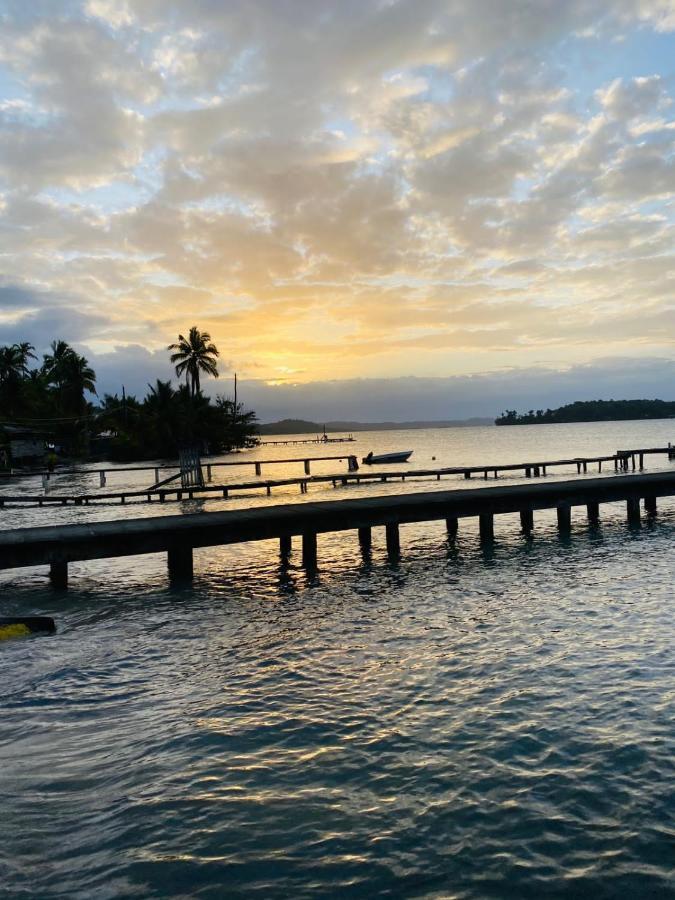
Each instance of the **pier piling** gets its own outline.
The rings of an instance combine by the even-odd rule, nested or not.
[[[490,513],[486,513],[479,516],[479,526],[480,540],[484,543],[494,541],[494,516]]]
[[[565,535],[570,533],[571,529],[571,507],[569,503],[561,503],[556,506],[558,527],[560,533]]]
[[[455,517],[446,518],[446,525],[448,537],[451,539],[455,538],[458,532],[458,519]]]
[[[360,527],[358,530],[358,535],[360,547],[363,552],[369,552],[372,547],[372,531],[371,527]]]
[[[174,582],[189,581],[193,578],[193,554],[192,547],[183,545],[170,548],[167,553],[168,572],[170,581]]]
[[[599,503],[596,501],[591,501],[587,503],[587,515],[589,523],[595,525],[599,523]]]
[[[397,559],[400,555],[400,543],[399,524],[394,522],[386,524],[385,528],[386,532],[386,542],[387,552],[390,559]]]
[[[58,589],[66,589],[68,585],[68,562],[59,561],[50,563],[50,571],[49,575],[52,586]]]
[[[311,570],[317,568],[317,536],[316,532],[305,532],[302,536],[302,564],[305,569]]]
[[[629,497],[626,502],[627,506],[627,520],[630,526],[639,526],[641,521],[639,497]]]

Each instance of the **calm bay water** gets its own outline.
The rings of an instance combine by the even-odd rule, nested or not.
[[[559,540],[552,514],[538,513],[533,539],[521,536],[516,516],[497,519],[494,550],[480,550],[474,521],[461,522],[459,538],[450,545],[441,525],[404,526],[401,562],[388,563],[380,534],[366,559],[352,535],[326,535],[319,539],[319,573],[308,577],[295,559],[283,569],[274,543],[197,551],[193,588],[170,588],[163,558],[155,556],[74,565],[68,594],[51,592],[42,569],[0,574],[2,613],[46,613],[58,619],[58,635],[0,644],[0,789],[0,896],[17,897],[626,897],[675,897],[675,598],[675,503],[668,501],[638,530],[628,530],[622,505],[604,506],[600,528],[590,528],[578,512],[570,539]],[[347,452],[415,449],[410,466],[450,465],[564,457],[675,442],[675,421],[360,434]],[[383,486],[278,491],[270,498],[251,493],[230,501],[43,511],[5,510],[1,527],[176,512],[440,488],[436,480]],[[260,448],[249,459],[342,453],[330,447]],[[108,487],[145,483],[122,473],[109,478]],[[299,475],[300,466],[289,463],[263,475]],[[338,471],[339,463],[323,463],[315,471]],[[467,487],[462,480],[446,480],[440,487]],[[53,489],[67,491],[74,483],[64,478]],[[649,469],[674,467],[662,458]]]

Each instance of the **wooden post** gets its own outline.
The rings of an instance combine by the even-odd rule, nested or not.
[[[160,479],[159,478],[159,468],[154,468],[155,483],[158,483]]]
[[[99,473],[100,488],[106,486],[106,473],[103,469]]]
[[[525,477],[530,478],[531,476],[531,469],[530,467],[526,467],[525,470]]]
[[[226,488],[223,488],[222,493],[223,498],[227,499],[228,497],[228,488],[224,487]]]
[[[52,562],[50,565],[50,581],[53,587],[59,589],[66,589],[68,585],[68,562]]]
[[[562,534],[568,534],[571,530],[571,506],[567,503],[562,503],[557,506],[557,519],[559,532]]]
[[[308,532],[302,534],[302,564],[305,569],[315,569],[317,565],[317,535],[313,532]]]
[[[631,497],[627,499],[627,520],[630,526],[640,526],[640,505],[639,498],[635,497]]]
[[[479,515],[479,529],[481,542],[491,542],[494,538],[494,516],[488,513]]]
[[[644,454],[640,452],[639,457],[639,469],[642,470],[644,469]]]
[[[546,467],[544,464],[542,467],[542,475],[545,476],[546,476],[547,472],[546,471]]]
[[[602,470],[602,460],[599,460],[598,463],[598,472],[600,473]]]
[[[534,477],[539,477],[540,475],[540,470],[539,466],[535,466],[534,469]]]
[[[471,478],[471,472],[469,471],[464,471],[464,478],[468,480],[469,479]]]
[[[211,464],[207,464],[207,481],[212,481],[212,468]]]
[[[259,476],[261,475],[261,466],[260,462],[255,462],[255,474]]]
[[[397,558],[400,554],[400,547],[399,524],[394,522],[386,524],[386,540],[387,552],[390,559]]]
[[[581,474],[581,465],[578,461],[576,464],[577,470],[577,474]]]
[[[488,471],[486,468],[484,471],[484,479],[487,480],[488,478]]]
[[[645,511],[651,516],[656,515],[657,511],[657,502],[655,496],[648,496],[644,498],[644,503]]]
[[[583,472],[586,473],[587,473],[587,462],[585,459],[583,462]]]
[[[358,528],[358,535],[360,547],[363,552],[370,552],[372,545],[372,528],[367,526]]]
[[[521,528],[524,534],[529,534],[533,531],[533,510],[522,510],[520,513]]]
[[[286,557],[290,555],[292,550],[292,539],[290,535],[282,535],[280,538],[280,553],[282,557]]]
[[[587,514],[589,523],[594,525],[599,523],[599,501],[592,501],[587,504]]]
[[[446,518],[446,525],[448,537],[450,539],[454,539],[458,532],[458,519],[455,517]]]
[[[311,460],[307,459],[304,462],[304,470],[305,474],[309,475],[310,473],[310,461]]]
[[[191,580],[193,576],[193,558],[192,547],[183,545],[169,549],[167,553],[168,571],[170,581],[174,582]]]

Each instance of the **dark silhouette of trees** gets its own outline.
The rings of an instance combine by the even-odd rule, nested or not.
[[[29,369],[30,360],[37,360],[32,345],[26,343],[0,347],[0,445],[3,423],[29,427],[50,437],[68,455],[87,456],[91,439],[99,456],[121,460],[175,458],[180,448],[189,445],[197,445],[203,453],[223,452],[253,445],[258,441],[255,413],[220,395],[213,402],[200,392],[199,373],[218,375],[214,360],[217,352],[208,335],[192,328],[179,374],[186,374],[186,382],[175,388],[170,381],[157,380],[149,389],[144,399],[107,394],[94,406],[86,397],[96,393],[96,375],[86,359],[63,340],[55,340],[40,365]]]
[[[495,420],[495,425],[509,425],[561,423],[667,418],[675,417],[675,401],[644,400],[610,400],[578,401],[553,410],[531,410],[527,413],[520,415],[514,410],[507,410]]]

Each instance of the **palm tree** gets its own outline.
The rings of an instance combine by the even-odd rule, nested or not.
[[[20,407],[25,387],[31,373],[28,368],[28,358],[36,358],[33,352],[34,348],[29,342],[19,344],[0,347],[0,404],[3,414],[8,414]]]
[[[187,340],[181,333],[178,337],[178,342],[169,345],[168,349],[175,352],[171,354],[170,361],[174,364],[177,377],[181,377],[185,372],[186,382],[190,389],[191,398],[200,393],[200,371],[217,378],[219,374],[215,360],[219,355],[219,351],[211,341],[210,333],[200,331],[196,326],[191,326]]]
[[[42,370],[48,381],[60,389],[63,384],[65,376],[65,371],[69,358],[73,356],[75,352],[65,340],[54,340],[51,345],[51,354],[44,354]]]
[[[44,356],[42,371],[47,381],[56,387],[62,412],[67,411],[80,415],[85,411],[86,403],[84,396],[84,392],[96,393],[95,385],[96,375],[85,357],[81,356],[66,342],[62,340],[58,340],[51,343],[51,353]]]

